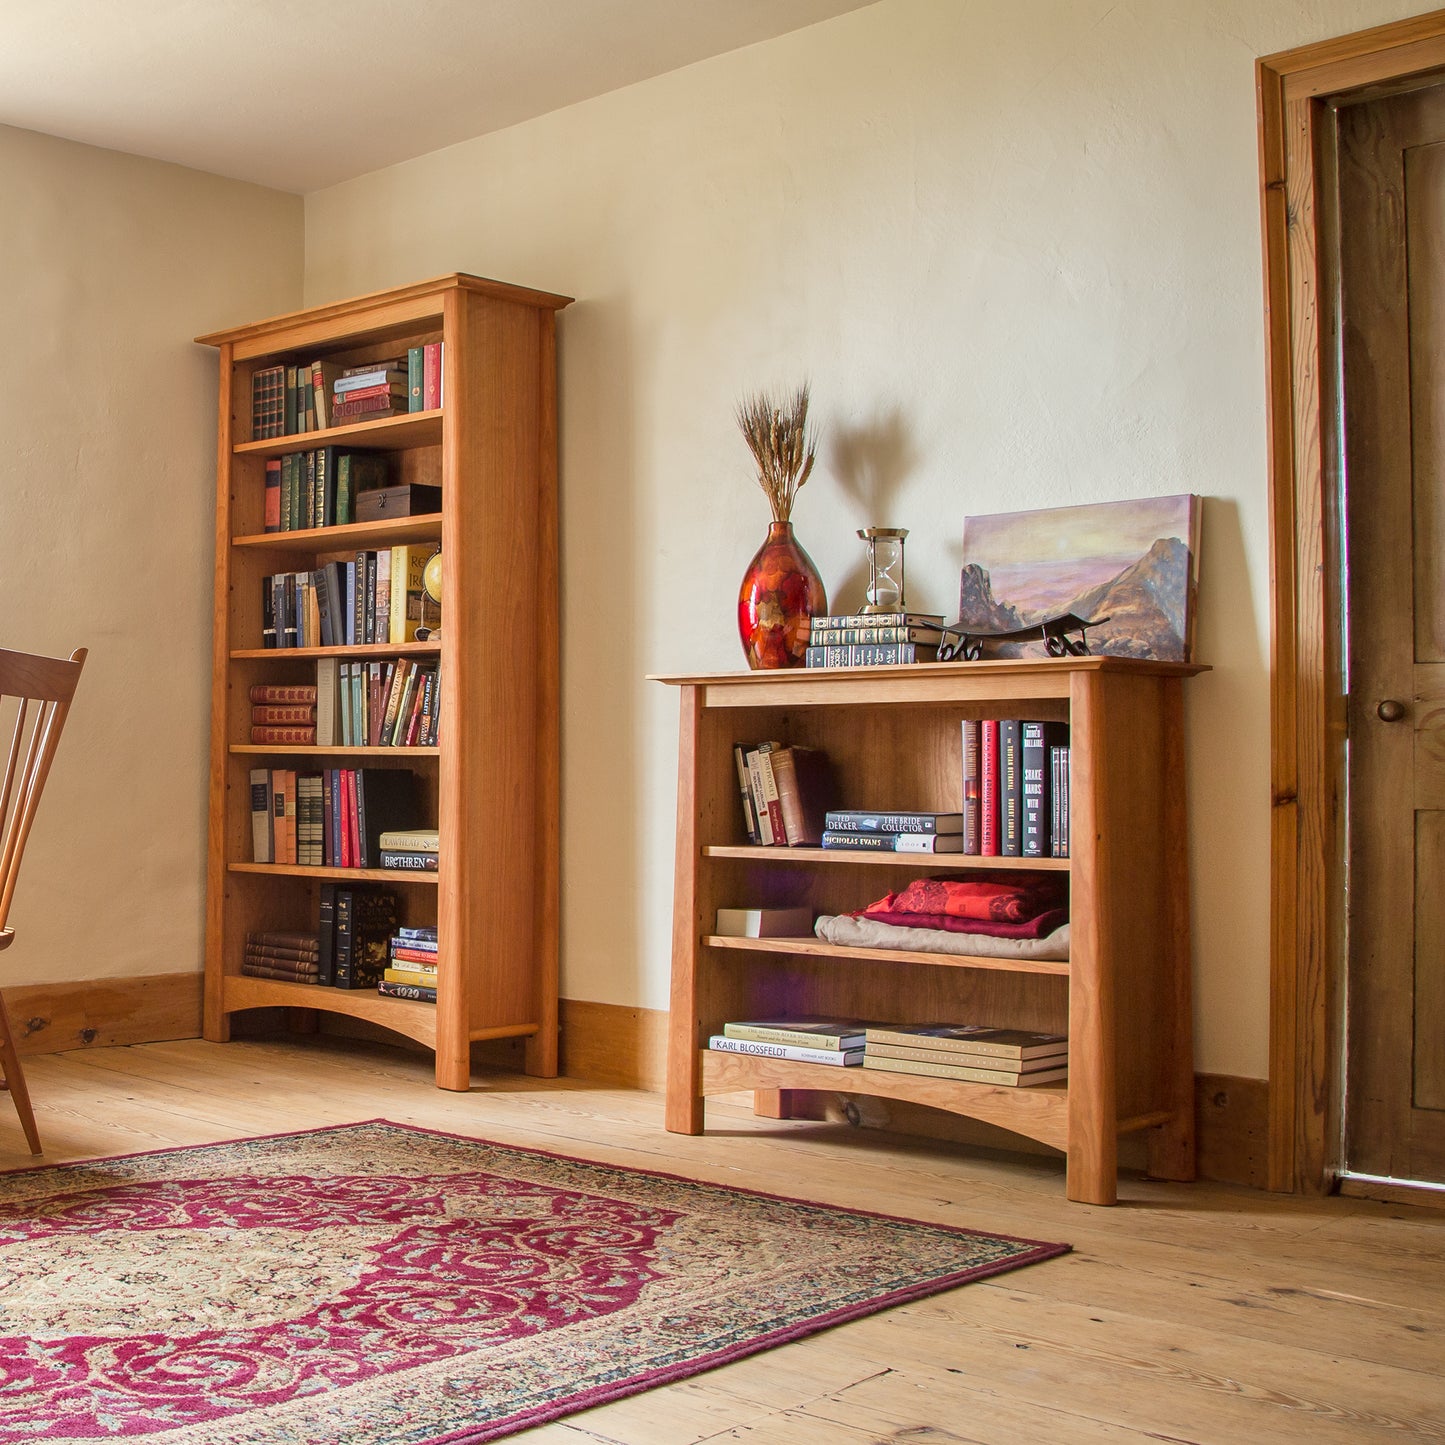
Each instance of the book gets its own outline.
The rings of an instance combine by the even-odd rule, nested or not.
[[[980,855],[997,857],[1000,853],[1000,797],[999,723],[997,719],[983,719],[980,725]]]
[[[379,845],[382,849],[413,851],[429,851],[434,853],[439,850],[439,829],[396,829],[384,831],[379,838]],[[431,929],[431,936],[435,937],[435,929]]]
[[[875,1057],[909,1059],[926,1062],[940,1062],[975,1068],[980,1068],[1017,1076],[1047,1069],[1067,1068],[1068,1055],[1066,1044],[1053,1054],[1022,1060],[1016,1060],[989,1054],[877,1043],[870,1041],[865,1045],[868,1054]]]
[[[1060,1082],[1067,1078],[1068,1068],[1049,1069],[1023,1075],[1014,1073],[939,1062],[880,1057],[872,1053],[865,1053],[864,1068],[953,1079],[962,1081],[1010,1087],[1030,1087]]]
[[[862,810],[829,810],[825,816],[826,829],[841,832],[873,833],[954,834],[962,831],[963,814],[954,812],[886,812]]]
[[[314,965],[307,970],[297,971],[244,957],[241,966],[242,976],[259,977],[303,984],[315,985],[320,983],[319,973]]]
[[[316,742],[316,729],[314,725],[264,726],[252,725],[249,740],[252,745],[289,745],[314,746]]]
[[[309,704],[257,704],[251,706],[251,722],[255,725],[279,725],[284,724],[314,726],[316,722],[316,706]]]
[[[435,987],[439,974],[435,965],[430,966],[394,963],[383,971],[383,977],[389,981],[418,984],[422,986]]]
[[[732,746],[741,799],[745,834],[750,843],[757,844],[761,841],[749,778],[746,756],[747,750],[744,744],[736,743]]]
[[[390,959],[397,964],[415,968],[422,967],[436,969],[439,956],[434,939],[429,947],[423,941],[399,939],[394,934],[388,945]]]
[[[249,778],[251,805],[252,837],[252,861],[256,863],[273,863],[271,818],[272,810],[269,769],[264,768],[250,769]]]
[[[384,453],[344,450],[338,449],[336,457],[335,520],[337,525],[349,525],[355,517],[355,499],[361,492],[387,486],[389,479],[389,461]]]
[[[398,926],[394,935],[396,939],[429,942],[435,947],[439,934],[439,929],[434,925],[426,926]]]
[[[406,367],[401,361],[391,361],[360,369],[348,368],[333,382],[332,395],[339,399],[347,395],[383,386],[405,387],[407,375]]]
[[[377,866],[405,871],[437,871],[439,866],[439,856],[436,852],[401,850],[395,850],[380,848],[377,855]]]
[[[319,939],[315,933],[302,930],[256,930],[246,932],[245,942],[248,946],[282,948],[298,951],[315,953],[319,951]]]
[[[825,830],[821,836],[821,846],[826,849],[923,854],[928,853],[963,853],[963,834],[905,833],[866,833]]]
[[[811,908],[803,907],[785,908],[718,908],[716,919],[716,932],[719,936],[757,938],[786,937],[810,937],[813,933],[813,913]]]
[[[423,378],[424,346],[414,346],[408,349],[407,362],[408,397],[408,412],[415,412],[423,410]]]
[[[281,530],[281,458],[267,458],[265,465],[263,504],[263,530],[268,533]]]
[[[423,353],[423,410],[439,409],[443,404],[444,372],[444,345],[439,341],[424,344]]]
[[[1020,1060],[1046,1056],[1067,1048],[1067,1036],[1062,1034],[970,1024],[927,1023],[871,1025],[866,1028],[867,1043],[924,1046],[930,1049],[988,1054],[1004,1059]]]
[[[389,939],[396,924],[396,897],[389,892],[341,887],[337,893],[335,987],[352,989],[373,987],[380,981],[387,964]]]
[[[961,829],[964,853],[975,855],[980,854],[980,722],[976,719],[963,719],[962,724],[962,790],[963,804]]]
[[[339,742],[338,719],[339,659],[332,657],[323,657],[316,660],[316,745],[322,747],[333,747]]]
[[[406,397],[389,394],[333,401],[330,406],[330,425],[339,426],[353,421],[374,419],[386,416],[404,413],[406,409]]]
[[[857,1020],[829,1019],[799,1019],[795,1020],[741,1021],[725,1023],[722,1033],[727,1037],[834,1051],[863,1048],[867,1023]]]
[[[340,376],[342,368],[335,363],[319,359],[312,362],[310,368],[312,385],[310,393],[307,397],[308,409],[314,416],[314,425],[309,430],[323,430],[335,424],[331,414],[333,389],[336,379]]]
[[[318,939],[319,983],[327,987],[333,984],[334,968],[336,883],[322,882],[319,889],[317,935]]]
[[[435,1004],[437,991],[434,987],[424,987],[413,984],[392,982],[382,979],[377,986],[378,993],[384,996]]]
[[[356,838],[360,849],[356,865],[364,868],[376,866],[380,855],[380,837],[383,832],[399,830],[415,822],[421,810],[419,781],[416,774],[406,769],[367,768],[354,770],[356,777]]]
[[[308,684],[256,684],[249,688],[248,699],[251,704],[316,704],[318,695],[316,687]]]
[[[822,839],[827,804],[832,793],[832,770],[826,754],[820,750],[802,746],[787,746],[769,753],[787,845],[792,846],[817,845]]]
[[[1047,857],[1052,853],[1053,791],[1050,762],[1051,750],[1066,740],[1068,732],[1067,723],[1027,720],[1021,721],[1021,855],[1028,857]]]
[[[760,763],[760,754],[757,747],[751,747],[745,752],[745,762],[758,832],[758,842],[764,846],[771,846],[774,842],[771,816],[767,807]]]
[[[772,754],[781,749],[782,744],[776,741],[766,741],[759,744],[756,750],[757,760],[757,777],[761,789],[760,808],[766,811],[771,842],[775,846],[786,846],[786,833],[777,786],[776,775],[772,766]]]
[[[725,1035],[712,1035],[709,1040],[709,1049],[716,1051],[774,1058],[789,1061],[838,1066],[858,1066],[864,1062],[865,1055],[863,1049],[835,1050],[778,1044],[756,1040],[729,1037]]]
[[[422,619],[423,576],[426,564],[435,549],[431,542],[418,545],[397,545],[390,550],[390,623],[389,642],[395,645],[414,640]]]
[[[832,645],[808,645],[804,657],[806,667],[859,667],[904,665],[935,660],[938,649],[937,644],[909,642],[887,643],[855,643]]]
[[[941,629],[947,619],[941,614],[931,614],[917,613],[904,610],[885,612],[853,614],[821,614],[811,619],[811,627],[826,630],[864,625],[875,627],[925,626]]]
[[[847,644],[871,644],[921,642],[938,645],[942,636],[941,624],[873,624],[867,616],[857,616],[845,623],[836,619],[812,618],[809,645],[818,646],[833,646]]]
[[[1051,857],[1070,857],[1069,813],[1070,803],[1070,746],[1065,744],[1051,748],[1050,757],[1053,794],[1051,813]]]
[[[1000,777],[999,800],[1000,821],[999,834],[999,856],[1021,856],[1022,838],[1022,804],[1021,781],[1020,726],[1019,719],[1004,719],[999,721],[999,761]]]

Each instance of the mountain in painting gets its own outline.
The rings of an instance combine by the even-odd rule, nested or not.
[[[1166,660],[1187,660],[1186,616],[1192,579],[1190,550],[1178,537],[1157,538],[1146,553],[1111,577],[1054,604],[1045,614],[995,597],[990,571],[974,562],[962,568],[960,622],[968,628],[987,633],[1007,632],[1071,612],[1081,619],[1108,618],[1106,623],[1088,631],[1088,644],[1092,653]],[[1036,655],[1042,651],[1041,643],[1009,643],[990,648],[990,656]]]

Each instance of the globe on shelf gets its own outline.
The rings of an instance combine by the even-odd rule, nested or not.
[[[440,633],[442,584],[442,555],[439,546],[425,564],[422,576],[423,591],[421,624],[416,634],[418,640],[438,640]]]

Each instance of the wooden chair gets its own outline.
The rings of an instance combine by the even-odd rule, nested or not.
[[[15,936],[7,921],[24,849],[87,652],[78,648],[67,661],[0,649],[0,741],[7,728],[13,728],[0,782],[0,952],[8,948]],[[10,1091],[32,1154],[43,1152],[7,1010],[0,995],[0,1086]]]

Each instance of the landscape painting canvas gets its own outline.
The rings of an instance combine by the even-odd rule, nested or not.
[[[1187,494],[965,518],[959,628],[984,634],[1016,631],[1071,613],[1086,624],[1090,653],[1176,661],[1192,661],[1201,498]],[[1014,657],[1045,653],[1042,640],[986,645],[985,656]]]

